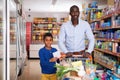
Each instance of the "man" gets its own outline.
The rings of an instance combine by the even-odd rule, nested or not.
[[[63,24],[60,30],[59,39],[58,41],[59,47],[66,55],[66,57],[72,57],[73,54],[79,54],[84,56],[82,57],[89,57],[94,48],[94,36],[91,29],[89,24],[87,24],[89,23],[80,19],[79,18],[79,14],[80,14],[78,6],[74,5],[70,8],[70,13],[69,13],[71,17],[71,20]],[[85,43],[85,39],[86,35],[89,41],[88,49],[86,50],[85,50],[86,48]]]

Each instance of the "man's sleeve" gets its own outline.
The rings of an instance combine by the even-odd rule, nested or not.
[[[89,24],[87,22],[86,27],[87,25],[86,30],[86,34],[89,41],[88,50],[86,51],[90,53],[94,50],[95,40],[93,33]]]
[[[66,38],[65,32],[64,25],[62,25],[60,30],[58,42],[58,45],[62,52],[67,53],[68,51],[65,45],[65,36]]]

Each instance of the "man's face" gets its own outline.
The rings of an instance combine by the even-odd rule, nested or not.
[[[74,7],[73,7],[70,12],[71,18],[74,19],[78,19],[79,15],[79,13],[80,13],[78,8]]]

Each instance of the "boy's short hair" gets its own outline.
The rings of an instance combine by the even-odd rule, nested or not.
[[[44,41],[46,37],[51,37],[53,40],[53,37],[51,33],[45,33],[43,37],[43,39]]]

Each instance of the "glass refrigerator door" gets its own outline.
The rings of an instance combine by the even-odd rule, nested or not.
[[[10,80],[15,80],[15,79],[17,75],[17,69],[15,68],[19,67],[17,65],[17,38],[16,40],[17,33],[16,28],[17,30],[17,13],[16,9],[17,11],[16,6],[16,2],[15,4],[14,0],[10,0],[9,7],[10,5],[9,9],[10,7],[10,18],[9,16],[10,23],[10,27],[9,25],[10,29],[10,35],[9,33],[10,37]]]
[[[22,8],[22,6],[21,8],[22,3],[16,5],[17,7],[16,15],[17,13],[16,21],[16,25],[17,23],[16,28],[16,39],[15,37],[16,43],[16,55],[17,61],[16,59],[17,62],[17,66],[16,68],[17,72],[16,70],[18,77],[20,75],[21,71],[23,71],[24,64],[26,59],[26,54],[25,41],[25,29],[26,31],[25,26],[25,21],[23,17],[21,12]]]
[[[3,80],[3,0],[0,0],[0,80]]]
[[[20,57],[23,59],[21,59],[23,62],[26,57],[26,52],[25,43],[26,45],[25,40],[26,40],[25,35],[25,29],[26,31],[25,24],[25,19],[24,18],[20,16],[19,19],[20,23],[19,24],[20,38]]]

